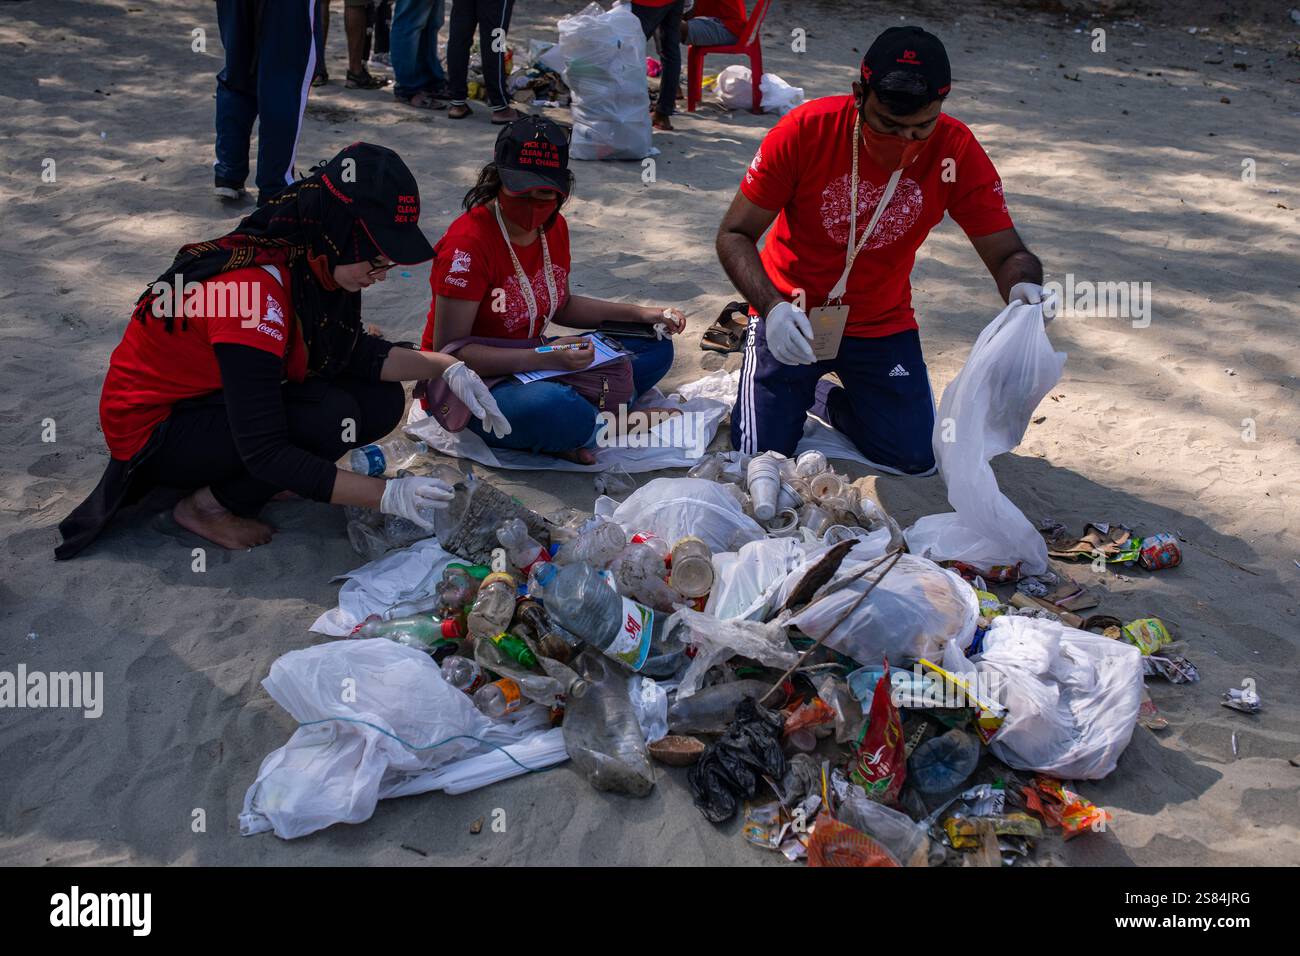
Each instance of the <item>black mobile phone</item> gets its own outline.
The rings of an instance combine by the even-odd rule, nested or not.
[[[638,338],[653,339],[657,337],[653,325],[631,322],[625,322],[607,321],[598,326],[594,331],[615,337]]]

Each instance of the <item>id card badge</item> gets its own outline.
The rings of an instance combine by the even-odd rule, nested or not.
[[[814,307],[807,313],[813,334],[812,345],[815,358],[819,361],[833,359],[837,356],[850,309],[848,305]]]

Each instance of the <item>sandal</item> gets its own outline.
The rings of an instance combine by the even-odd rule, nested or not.
[[[427,91],[421,91],[409,97],[396,96],[397,100],[402,103],[418,109],[429,110],[440,108],[441,104]]]
[[[748,327],[748,304],[743,302],[731,302],[724,308],[718,318],[703,334],[700,344],[702,350],[724,353],[742,352]]]
[[[466,118],[472,114],[471,108],[466,104],[452,104],[448,110],[448,118],[456,120]]]
[[[385,77],[378,77],[365,70],[358,74],[349,70],[346,74],[345,87],[349,89],[362,89],[369,90],[380,89],[389,85],[389,79]]]
[[[310,86],[318,88],[326,85],[329,81],[329,77],[327,72],[319,72],[313,75]]]

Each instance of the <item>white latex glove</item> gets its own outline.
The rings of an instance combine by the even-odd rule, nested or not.
[[[784,364],[791,365],[810,364],[816,361],[812,345],[812,329],[806,314],[788,302],[782,301],[773,307],[765,318],[764,330],[767,346],[772,355]]]
[[[1044,296],[1044,290],[1042,286],[1034,283],[1026,282],[1021,282],[1013,285],[1009,293],[1009,302],[1018,300],[1026,304],[1042,304],[1045,323],[1050,323],[1056,316],[1058,303],[1055,294]]]
[[[464,402],[474,416],[482,421],[484,428],[501,439],[511,433],[512,428],[492,396],[488,388],[479,376],[462,361],[452,364],[441,376],[454,394]]]
[[[388,480],[379,506],[382,513],[402,517],[427,530],[433,530],[433,523],[421,514],[422,510],[438,507],[444,507],[454,498],[454,490],[447,482],[435,478],[415,476]]]

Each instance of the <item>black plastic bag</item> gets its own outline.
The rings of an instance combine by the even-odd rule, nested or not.
[[[764,775],[780,783],[786,772],[787,762],[780,746],[784,720],[781,714],[759,706],[751,696],[737,705],[735,718],[718,741],[709,746],[689,772],[688,777],[696,805],[711,823],[723,823],[734,816],[742,799],[753,798]]]

